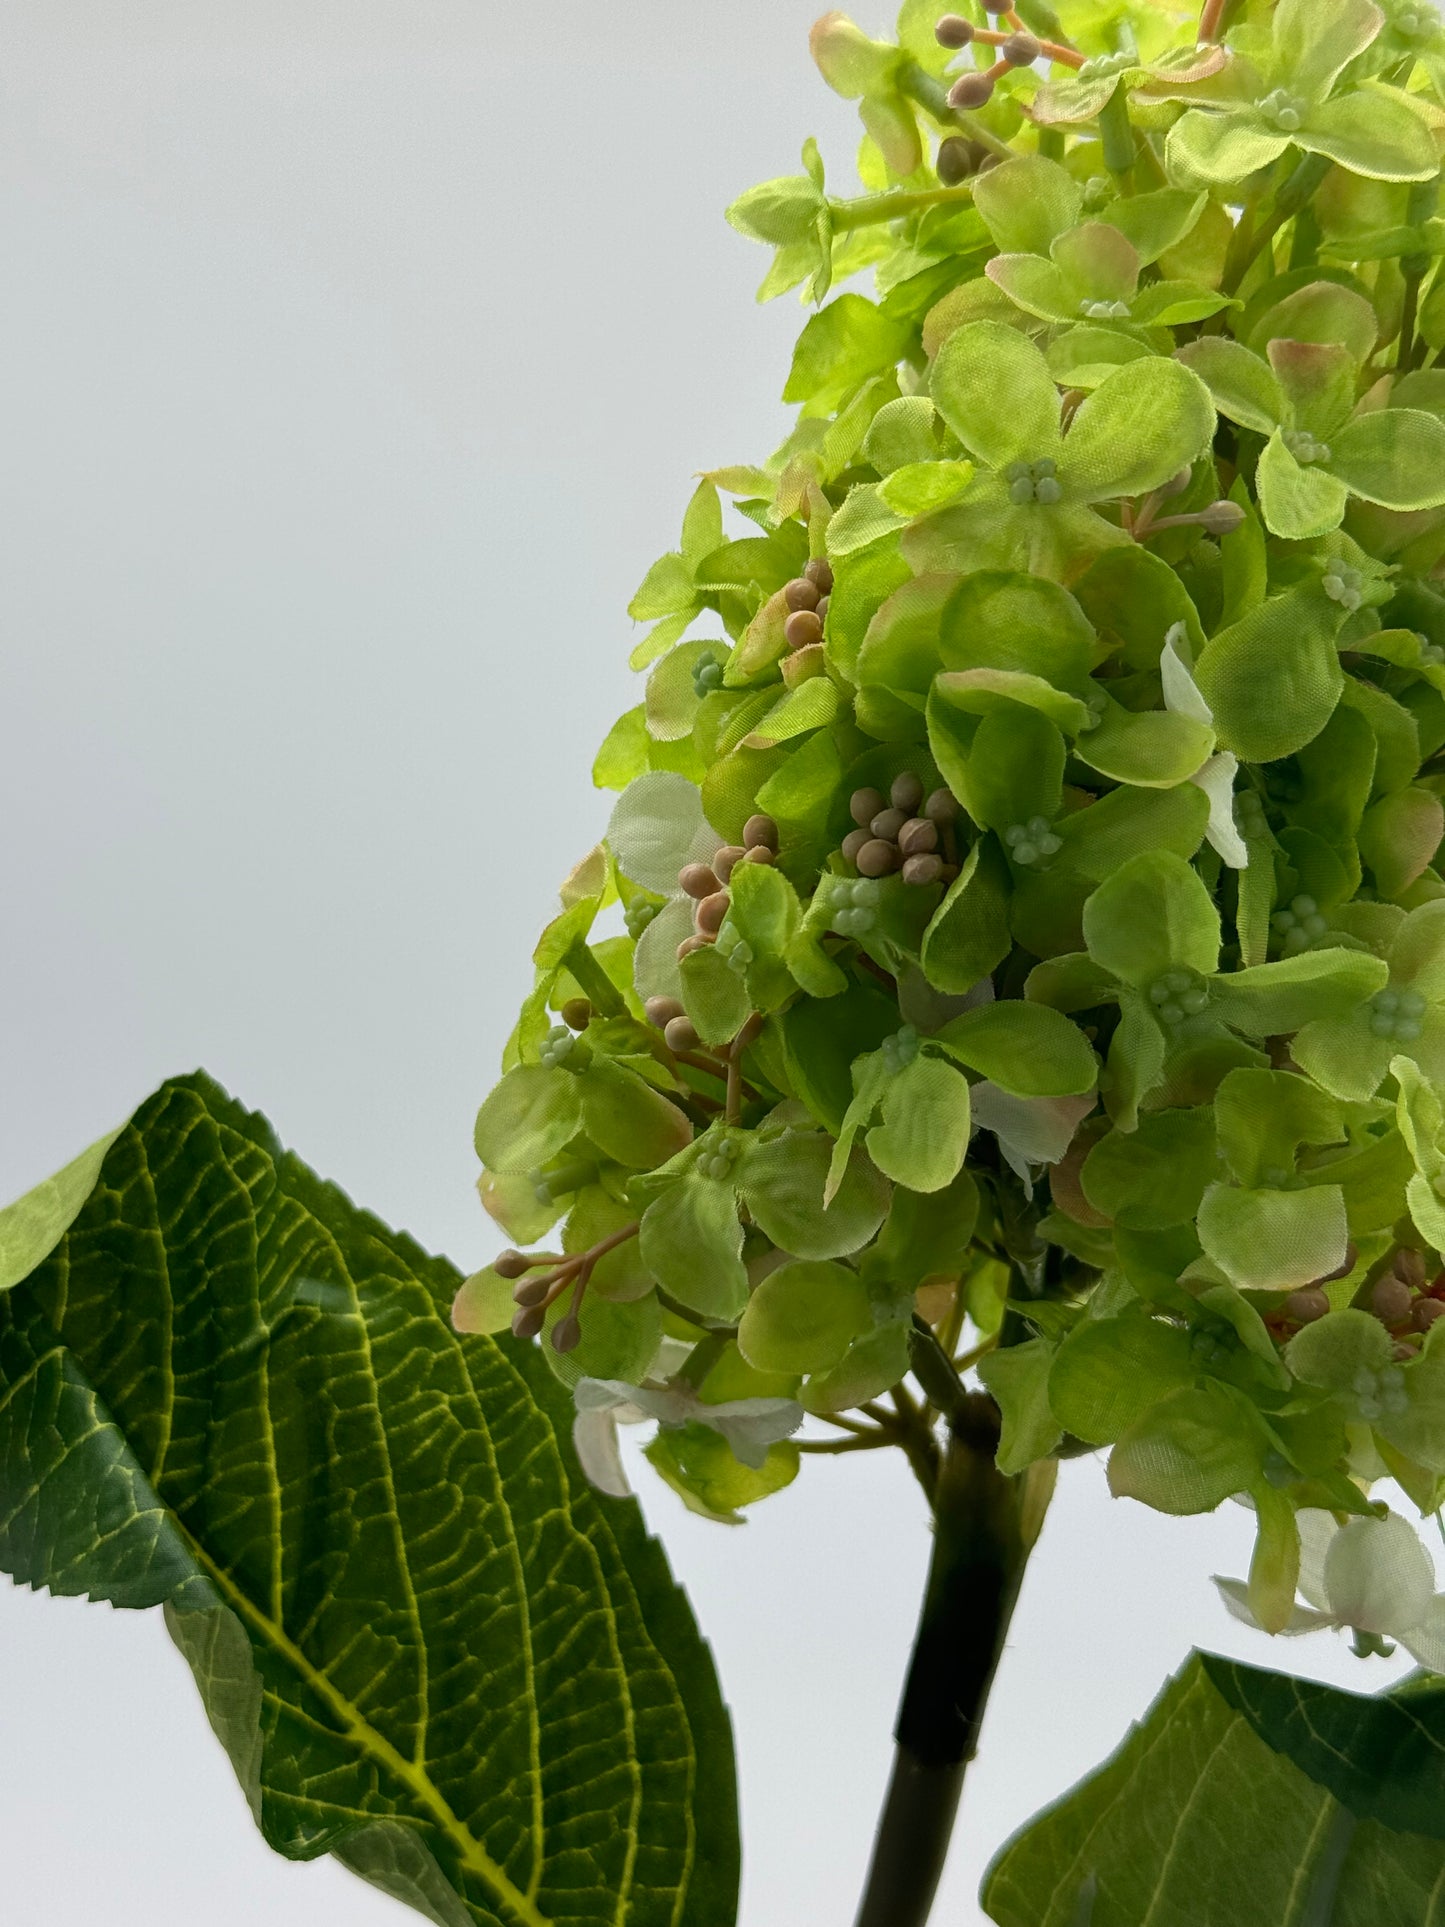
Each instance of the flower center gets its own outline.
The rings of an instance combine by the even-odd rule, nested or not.
[[[1120,319],[1128,319],[1131,311],[1128,303],[1117,299],[1085,299],[1080,302],[1080,313],[1087,318],[1099,320]]]
[[[916,1028],[905,1024],[898,1032],[883,1041],[881,1048],[887,1070],[895,1074],[913,1063],[919,1053],[919,1038]]]
[[[1376,994],[1369,1003],[1371,1033],[1380,1038],[1412,1043],[1420,1037],[1427,1001],[1418,991],[1399,991],[1387,987]]]
[[[1062,847],[1061,840],[1053,831],[1052,825],[1046,817],[1039,815],[1026,822],[1011,825],[1005,830],[1003,839],[1013,860],[1024,867],[1045,867],[1047,863]]]
[[[1284,133],[1295,133],[1301,128],[1308,103],[1301,98],[1290,94],[1283,88],[1276,88],[1257,102],[1257,109],[1264,119],[1278,131]]]
[[[1051,505],[1061,501],[1062,489],[1056,478],[1056,464],[1050,457],[1032,462],[1020,460],[1010,463],[1003,473],[1009,488],[1010,500],[1016,505],[1035,503]]]
[[[1300,466],[1308,466],[1328,461],[1332,452],[1329,445],[1317,439],[1308,430],[1284,430],[1282,438],[1286,447]]]
[[[1079,80],[1110,77],[1125,71],[1136,64],[1136,56],[1126,52],[1115,52],[1109,54],[1093,56],[1085,59],[1076,72]]]
[[[1325,917],[1320,913],[1316,900],[1310,896],[1302,894],[1292,899],[1288,907],[1274,914],[1271,920],[1285,954],[1297,954],[1309,948],[1314,941],[1326,935],[1330,927]]]
[[[1343,564],[1332,564],[1322,578],[1322,585],[1326,594],[1352,614],[1360,607],[1362,600],[1363,579],[1358,571]]]
[[[1180,1025],[1189,1018],[1203,1014],[1209,1003],[1209,989],[1200,975],[1184,967],[1177,967],[1159,977],[1150,987],[1148,994],[1156,1014],[1163,1023],[1171,1027]]]

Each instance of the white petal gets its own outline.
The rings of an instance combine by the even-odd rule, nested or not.
[[[578,1410],[573,1425],[573,1442],[584,1473],[593,1486],[604,1493],[617,1498],[630,1497],[632,1491],[622,1464],[613,1414],[608,1410]]]
[[[1324,1570],[1326,1555],[1340,1528],[1331,1512],[1317,1508],[1304,1508],[1297,1513],[1296,1521],[1300,1536],[1301,1548],[1298,1591],[1312,1606],[1328,1612],[1329,1601],[1325,1586]]]
[[[1262,1630],[1249,1607],[1247,1584],[1242,1581],[1214,1576],[1214,1582],[1227,1609],[1233,1617],[1257,1630]],[[1296,1607],[1289,1622],[1280,1631],[1281,1636],[1294,1637],[1333,1627],[1337,1623],[1328,1612],[1318,1612],[1306,1607]]]
[[[726,1440],[739,1462],[756,1469],[761,1468],[772,1445],[790,1436],[801,1424],[805,1415],[802,1406],[794,1400],[779,1398],[756,1398],[721,1402],[713,1406],[699,1404],[694,1417],[718,1431]]]
[[[1206,837],[1226,864],[1237,869],[1247,868],[1250,854],[1237,829],[1234,813],[1234,785],[1238,767],[1237,758],[1230,752],[1219,752],[1208,759],[1189,780],[1206,794],[1211,806],[1206,832]]]
[[[1432,1672],[1445,1673],[1445,1594],[1436,1595],[1420,1624],[1399,1635],[1400,1642],[1418,1663]]]
[[[632,880],[662,895],[676,892],[678,872],[688,862],[709,859],[723,841],[704,820],[699,790],[680,773],[651,770],[633,780],[618,799],[608,825],[607,842],[620,869]]]
[[[634,982],[639,996],[645,1000],[655,996],[681,997],[682,987],[676,952],[679,944],[693,933],[693,905],[690,899],[678,896],[665,905],[643,931],[636,945],[633,962]]]
[[[994,1131],[1007,1162],[1026,1179],[1028,1165],[1055,1164],[1066,1152],[1079,1122],[1095,1107],[1094,1094],[1051,1098],[1014,1096],[986,1080],[971,1088],[973,1126]]]
[[[1431,1559],[1414,1530],[1403,1518],[1393,1514],[1384,1519],[1354,1519],[1337,1533],[1325,1557],[1324,1576],[1330,1610],[1340,1623],[1380,1635],[1395,1636],[1422,1623],[1432,1604],[1435,1576]]]
[[[1161,653],[1160,668],[1165,708],[1212,726],[1214,719],[1213,713],[1203,696],[1180,649],[1180,644],[1187,650],[1187,643],[1183,624],[1175,624],[1168,633]]]
[[[573,1391],[574,1403],[578,1412],[601,1411],[611,1410],[627,1402],[633,1389],[616,1381],[606,1381],[584,1376],[576,1384]]]

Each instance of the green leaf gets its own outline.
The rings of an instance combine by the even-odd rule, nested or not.
[[[1257,464],[1257,485],[1261,513],[1270,532],[1288,540],[1306,540],[1322,536],[1340,525],[1349,495],[1345,483],[1323,466],[1300,464],[1285,443],[1281,431],[1275,430]]]
[[[1000,254],[987,264],[988,278],[1025,312],[1047,321],[1072,322],[1080,314],[1080,302],[1070,278],[1057,263],[1033,254]]]
[[[1009,570],[982,569],[969,574],[959,583],[944,608],[939,625],[939,652],[947,671],[964,671],[985,667],[1041,677],[1063,690],[1084,688],[1095,656],[1096,633],[1074,596],[1060,586],[1037,576]]]
[[[1086,397],[1075,414],[1058,461],[1058,477],[1069,500],[1088,502],[1141,494],[1162,486],[1209,447],[1215,428],[1215,414],[1208,390],[1197,375],[1181,363],[1161,356],[1120,369]]]
[[[1238,182],[1272,163],[1290,144],[1287,137],[1278,133],[1247,111],[1217,115],[1200,109],[1190,109],[1170,130],[1166,145],[1166,162],[1171,176],[1184,182],[1226,185]]]
[[[1153,192],[1120,198],[1107,205],[1098,218],[1121,231],[1133,246],[1141,264],[1147,266],[1175,247],[1193,230],[1209,204],[1207,196],[1175,188],[1164,188]]]
[[[959,328],[946,339],[933,364],[929,390],[938,411],[971,455],[997,469],[1017,458],[1033,461],[1060,457],[1059,396],[1041,351],[1019,331],[998,322],[980,321]]]
[[[164,1086],[111,1145],[98,1186],[53,1257],[5,1298],[0,1314],[0,1450],[7,1501],[0,1564],[25,1583],[138,1608],[161,1603],[268,1841],[292,1859],[329,1851],[433,1920],[501,1927],[556,1921],[614,1923],[619,1912],[707,1922],[731,1917],[737,1872],[728,1728],[705,1648],[633,1506],[600,1505],[562,1444],[571,1407],[533,1347],[455,1336],[445,1315],[458,1275],[354,1207],[278,1146],[269,1129],[199,1076]],[[568,1638],[544,1636],[560,1613]]]
[[[597,1052],[580,1077],[583,1128],[590,1141],[608,1158],[631,1169],[647,1170],[665,1163],[691,1142],[692,1128],[685,1114],[632,1069]]]
[[[894,514],[908,518],[929,514],[945,507],[958,500],[966,493],[974,475],[973,465],[965,461],[930,460],[896,468],[879,487],[879,500]]]
[[[475,1126],[474,1143],[479,1159],[491,1170],[503,1173],[526,1173],[554,1158],[581,1129],[582,1101],[578,1079],[566,1069],[523,1064],[509,1071],[480,1107]]]
[[[1046,1340],[1035,1338],[991,1353],[979,1363],[979,1378],[1001,1408],[1002,1432],[996,1458],[999,1471],[1015,1476],[1039,1459],[1048,1456],[1061,1441],[1062,1429],[1049,1402],[1049,1378],[1055,1347]]]
[[[865,1140],[869,1155],[886,1176],[916,1192],[933,1192],[951,1183],[963,1166],[970,1132],[969,1086],[961,1073],[937,1058],[922,1053],[885,1082],[881,1095],[880,1122],[869,1131]]]
[[[679,553],[666,554],[653,564],[628,606],[628,613],[635,620],[644,621],[695,611],[697,604],[692,569]]]
[[[1273,48],[1272,72],[1293,91],[1307,99],[1324,99],[1348,64],[1372,45],[1381,30],[1381,16],[1371,0],[1296,0],[1279,0],[1271,25]]]
[[[643,1261],[660,1286],[683,1305],[705,1317],[725,1321],[736,1320],[747,1302],[748,1278],[742,1261],[743,1229],[738,1217],[734,1189],[726,1180],[704,1176],[694,1169],[668,1187],[648,1205],[641,1221],[640,1244]]]
[[[1049,1395],[1055,1418],[1067,1430],[1095,1445],[1113,1442],[1167,1394],[1192,1382],[1195,1370],[1188,1332],[1133,1309],[1118,1316],[1088,1320],[1069,1335],[1058,1352],[1050,1374]]]
[[[677,1492],[689,1509],[717,1523],[743,1524],[740,1509],[787,1487],[797,1475],[800,1462],[798,1448],[790,1440],[770,1446],[761,1468],[742,1464],[734,1455],[728,1443],[714,1428],[693,1421],[683,1426],[663,1428],[643,1451],[657,1474]]]
[[[1019,155],[976,177],[973,200],[1000,252],[1047,255],[1053,240],[1077,222],[1084,198],[1078,184],[1063,166],[1040,155]]]
[[[1324,1146],[1340,1142],[1345,1134],[1339,1106],[1306,1080],[1286,1072],[1241,1067],[1228,1073],[1219,1086],[1213,1102],[1220,1149],[1237,1183],[1249,1188],[1266,1183],[1266,1173],[1279,1170],[1292,1177],[1298,1150],[1305,1145]]]
[[[1150,851],[1128,860],[1095,890],[1084,909],[1084,931],[1089,954],[1101,965],[1132,986],[1147,990],[1169,969],[1179,967],[1208,976],[1217,968],[1220,939],[1219,916],[1202,881],[1183,859],[1168,853]]]
[[[1010,999],[980,1005],[953,1019],[934,1035],[933,1042],[1004,1090],[1019,1096],[1053,1096],[1078,1094],[1093,1089],[1099,1068],[1094,1053],[1081,1031],[1067,1017],[1043,1004]]]
[[[811,241],[818,215],[827,202],[815,184],[806,174],[771,180],[746,191],[726,209],[726,220],[739,232],[750,238],[778,246]]]
[[[1171,788],[1191,778],[1200,769],[1215,747],[1214,729],[1192,716],[1165,710],[1132,711],[1110,700],[1099,715],[1096,727],[1079,738],[1075,752],[1085,764],[1120,782],[1140,787]]]
[[[1210,1105],[1196,1108],[1166,1110],[1141,1117],[1135,1130],[1126,1133],[1116,1128],[1092,1147],[1082,1167],[1081,1182],[1086,1200],[1108,1219],[1127,1228],[1149,1230],[1191,1223],[1206,1189],[1218,1173],[1213,1112]]]
[[[964,1269],[980,1210],[980,1196],[972,1176],[964,1169],[949,1187],[925,1195],[895,1186],[886,1221],[875,1249],[882,1276],[891,1284],[910,1292],[930,1277],[958,1278]]]
[[[1198,1211],[1198,1232],[1205,1254],[1242,1290],[1290,1290],[1337,1271],[1346,1257],[1348,1230],[1343,1196],[1337,1186],[1319,1185],[1303,1191],[1249,1190],[1217,1185],[1206,1194]]]
[[[852,1341],[872,1324],[867,1291],[857,1273],[835,1263],[801,1261],[789,1263],[768,1274],[752,1292],[738,1330],[738,1345],[743,1357],[759,1371],[802,1373],[827,1370],[842,1359]]]
[[[594,787],[622,791],[648,768],[649,737],[644,706],[640,705],[626,713],[614,724],[597,752],[592,771]]]
[[[750,1141],[741,1169],[739,1192],[755,1223],[777,1247],[800,1259],[819,1260],[840,1258],[860,1249],[879,1230],[889,1206],[888,1185],[860,1152],[851,1157],[830,1204],[823,1205],[832,1147],[821,1134],[788,1130]]]
[[[1404,101],[1383,87],[1344,95],[1311,109],[1294,141],[1307,152],[1323,155],[1355,174],[1386,181],[1427,180],[1435,175],[1440,163],[1427,125]]]
[[[0,1292],[6,1291],[27,1277],[56,1247],[92,1193],[105,1157],[120,1132],[113,1130],[60,1170],[0,1212]]]
[[[1445,504],[1445,422],[1423,411],[1404,408],[1388,408],[1362,414],[1332,435],[1329,469],[1355,496],[1391,508],[1408,511]]]
[[[1259,1482],[1265,1450],[1264,1429],[1246,1400],[1231,1388],[1216,1381],[1174,1391],[1135,1423],[1118,1441],[1109,1459],[1109,1485],[1115,1497],[1129,1497],[1176,1517],[1208,1512]]]
[[[679,965],[682,999],[687,1013],[703,1042],[715,1046],[729,1045],[752,1013],[752,1003],[741,974],[732,967],[716,945],[702,947],[683,958]]]
[[[804,417],[825,417],[834,413],[865,381],[896,363],[908,346],[913,329],[892,319],[860,294],[844,293],[810,318],[797,342],[783,400],[804,403]]]
[[[1007,865],[993,839],[985,838],[973,847],[924,933],[920,957],[928,980],[938,990],[962,994],[968,991],[1007,957],[1013,944],[1008,923],[1009,890]]]
[[[1195,678],[1214,715],[1221,744],[1248,762],[1270,762],[1288,756],[1312,740],[1326,724],[1339,698],[1343,678],[1334,641],[1343,611],[1312,583],[1270,598],[1213,637],[1196,663]]]
[[[1426,1927],[1445,1860],[1440,1843],[1355,1815],[1263,1738],[1210,1677],[1224,1662],[1195,1654],[1106,1764],[1014,1837],[993,1864],[984,1883],[984,1906],[998,1927],[1182,1927],[1218,1922],[1243,1927]]]

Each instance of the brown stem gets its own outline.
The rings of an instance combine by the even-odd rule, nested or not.
[[[1226,6],[1228,0],[1205,0],[1201,14],[1197,39],[1201,42],[1212,42],[1217,40]]]
[[[734,1038],[728,1050],[727,1065],[726,1107],[725,1112],[727,1123],[735,1125],[741,1123],[741,1110],[744,1087],[741,1068],[743,1054],[758,1034],[764,1021],[760,1013],[753,1012]],[[749,1086],[752,1095],[756,1097],[757,1093]]]

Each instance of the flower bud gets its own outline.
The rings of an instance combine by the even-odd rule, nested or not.
[[[695,951],[709,945],[713,940],[704,934],[695,932],[678,944],[676,952],[677,960],[680,962]]]
[[[669,1049],[675,1052],[694,1050],[700,1041],[697,1031],[690,1018],[684,1014],[670,1019],[664,1029],[664,1039]]]
[[[882,877],[892,872],[897,866],[899,859],[897,848],[893,843],[874,837],[862,845],[855,859],[859,872],[865,877]]]
[[[778,844],[778,829],[773,817],[759,813],[750,817],[744,826],[743,841],[745,852],[761,847],[776,851]]]
[[[545,1312],[539,1305],[520,1309],[514,1315],[511,1328],[514,1336],[520,1339],[527,1340],[535,1338],[540,1332],[545,1321]]]
[[[963,75],[951,86],[947,99],[950,107],[966,110],[983,106],[992,98],[995,84],[990,72],[971,72]]]
[[[522,1276],[530,1269],[531,1261],[520,1251],[510,1248],[501,1252],[493,1262],[492,1268],[496,1275],[504,1279],[516,1279]]]
[[[893,807],[910,815],[915,814],[924,798],[924,786],[922,780],[912,771],[905,771],[895,779],[890,788],[890,801]]]
[[[845,837],[842,844],[842,853],[849,862],[856,864],[858,854],[866,843],[871,840],[871,831],[865,826],[854,830]]]
[[[1246,512],[1242,506],[1232,501],[1220,499],[1200,512],[1199,523],[1206,533],[1217,536],[1224,536],[1235,532],[1246,520]]]
[[[551,1333],[550,1341],[554,1351],[560,1354],[566,1354],[576,1349],[581,1339],[580,1320],[575,1312],[568,1312],[557,1322]]]
[[[711,867],[719,884],[726,884],[736,863],[742,860],[745,853],[742,846],[726,845],[715,852]]]
[[[799,576],[784,585],[783,593],[787,608],[792,612],[816,610],[820,597],[819,587],[806,577]]]
[[[790,649],[800,649],[822,641],[823,624],[813,609],[798,609],[788,616],[784,625],[784,637]]]
[[[1011,67],[1029,67],[1041,57],[1042,47],[1038,39],[1028,32],[1013,32],[1000,45],[1000,55]]]
[[[513,1294],[514,1303],[521,1309],[531,1309],[544,1304],[552,1290],[556,1278],[551,1273],[534,1278],[524,1279],[516,1284]]]
[[[861,788],[852,793],[849,805],[850,813],[855,823],[866,828],[885,806],[883,796],[878,790],[870,788]]]
[[[831,595],[834,581],[833,571],[828,561],[824,558],[813,558],[805,567],[804,575],[817,586],[821,596]]]
[[[935,25],[935,39],[939,45],[952,50],[957,50],[969,44],[973,38],[974,30],[972,24],[965,18],[957,14],[946,14]]]
[[[730,906],[730,897],[726,891],[719,890],[698,903],[695,914],[696,928],[704,934],[715,934],[721,927]]]
[[[940,144],[936,160],[936,171],[941,184],[954,187],[978,173],[982,151],[977,143],[964,136],[954,135],[946,138]]]
[[[895,840],[908,818],[902,808],[892,807],[882,811],[872,819],[870,827],[874,837],[891,842]]]
[[[583,997],[577,997],[566,1000],[561,1008],[560,1014],[565,1024],[576,1033],[586,1029],[591,1021],[592,1008],[589,1000]]]
[[[830,600],[831,598],[825,593],[820,599],[816,609],[816,613],[821,623],[826,621]]]
[[[1440,1318],[1445,1315],[1445,1303],[1433,1298],[1422,1298],[1412,1309],[1412,1323],[1417,1331],[1426,1332]]]
[[[702,863],[693,863],[685,866],[679,871],[678,884],[683,893],[692,898],[701,900],[714,894],[720,886],[720,879],[710,865]]]
[[[1312,1285],[1290,1292],[1283,1308],[1288,1318],[1301,1325],[1315,1322],[1330,1312],[1330,1302],[1326,1293],[1317,1286]]]
[[[951,791],[946,788],[941,788],[930,793],[923,806],[923,815],[930,821],[940,826],[948,825],[956,820],[958,813],[958,804]]]
[[[921,856],[935,852],[938,842],[938,827],[926,818],[914,817],[904,823],[897,836],[897,842],[901,855],[906,858]]]
[[[942,860],[936,854],[925,853],[908,856],[902,867],[902,880],[910,885],[927,885],[939,881],[943,871]]]
[[[1386,1273],[1376,1281],[1371,1293],[1371,1310],[1387,1327],[1400,1324],[1409,1318],[1412,1310],[1413,1296],[1410,1287],[1392,1273]]]
[[[1192,467],[1186,465],[1159,490],[1160,495],[1167,499],[1173,498],[1186,491],[1192,481]]]
[[[1404,1283],[1416,1290],[1423,1288],[1426,1282],[1427,1270],[1423,1254],[1413,1248],[1403,1247],[1395,1255],[1391,1269]]]
[[[764,845],[760,844],[747,849],[744,854],[743,861],[750,863],[771,865],[774,859],[774,851]]]

